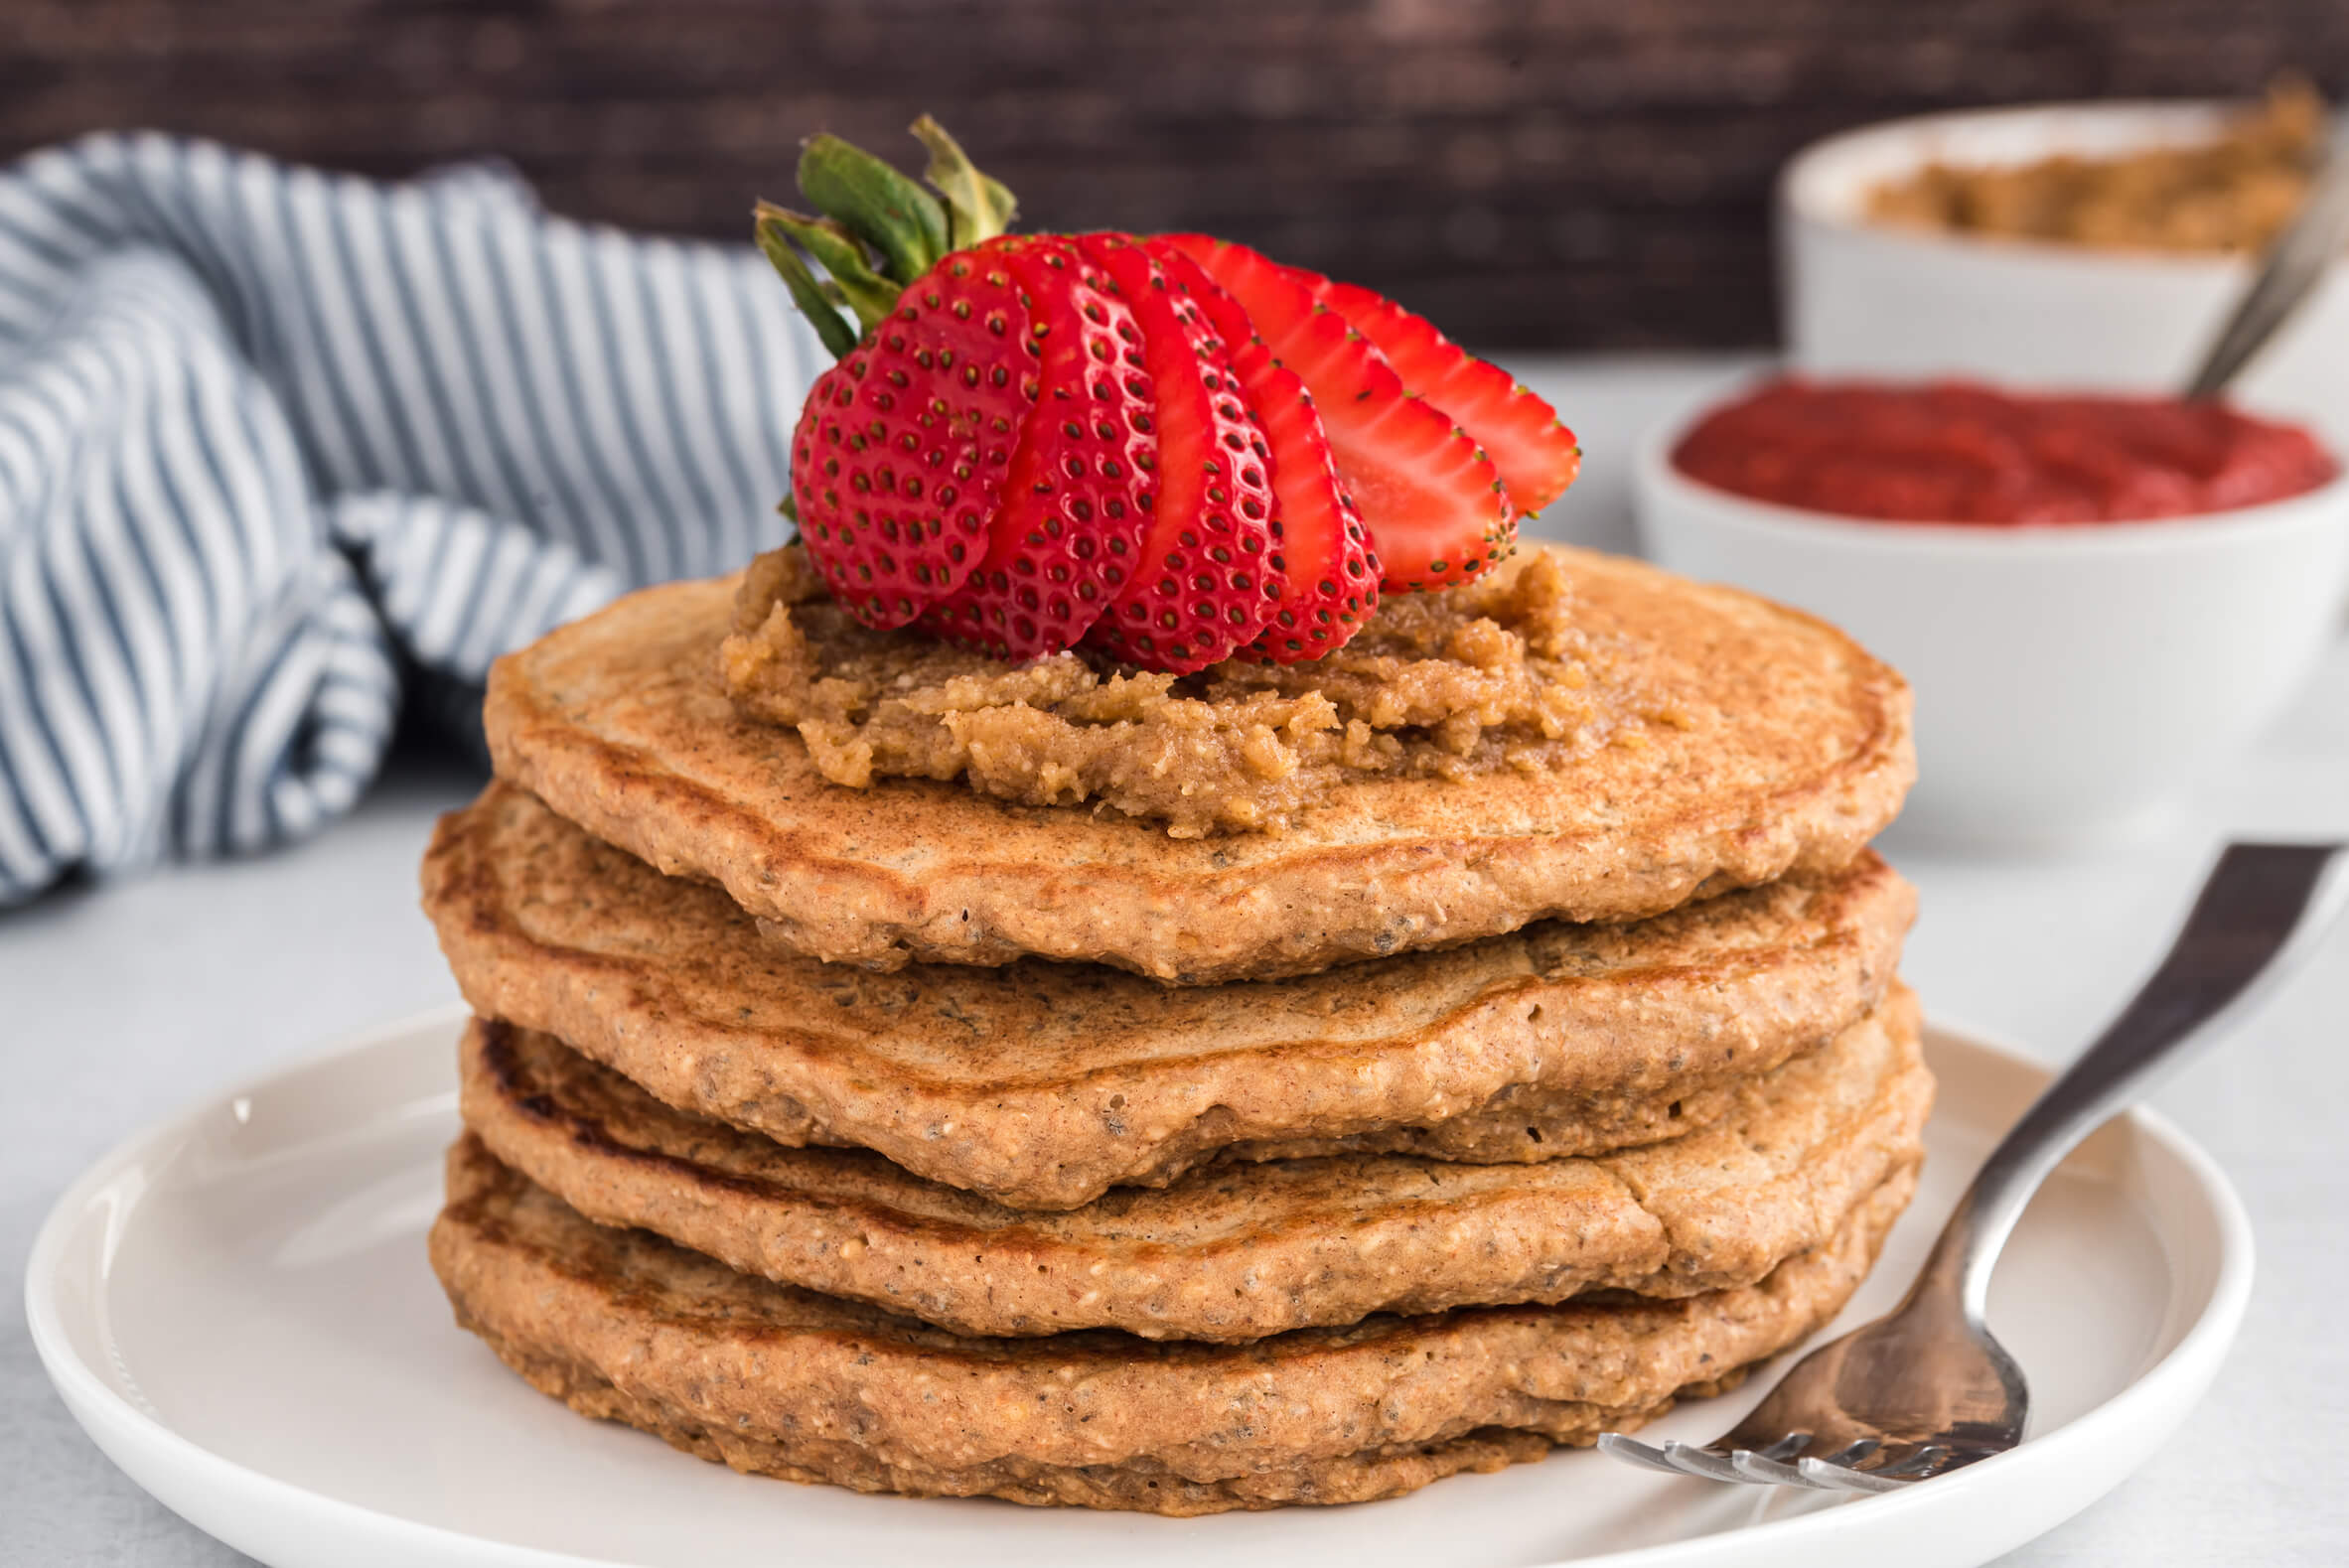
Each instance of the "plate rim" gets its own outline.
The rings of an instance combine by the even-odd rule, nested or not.
[[[68,1245],[94,1202],[133,1165],[183,1141],[224,1106],[286,1080],[412,1037],[457,1029],[471,1011],[458,1001],[358,1030],[254,1071],[122,1138],[67,1186],[45,1215],[27,1259],[23,1301],[30,1338],[52,1386],[93,1442],[134,1483],[198,1528],[213,1533],[163,1495],[201,1489],[317,1529],[369,1532],[377,1545],[432,1552],[438,1561],[484,1568],[637,1568],[630,1562],[497,1540],[332,1497],[225,1458],[131,1401],[75,1351],[58,1297]],[[2139,1105],[2121,1116],[2180,1164],[2211,1212],[2219,1255],[2206,1302],[2171,1347],[2115,1393],[2062,1427],[1941,1483],[1680,1540],[1593,1555],[1549,1559],[1538,1568],[1677,1568],[1712,1557],[1731,1541],[1760,1548],[1795,1548],[1814,1538],[1848,1535],[1863,1516],[1873,1533],[1899,1530],[1918,1515],[1964,1505],[1959,1499],[2025,1466],[2061,1466],[2134,1424],[2140,1407],[2182,1394],[2186,1407],[2198,1402],[2241,1328],[2256,1272],[2256,1244],[2249,1214],[2225,1171],[2197,1142],[2160,1112]],[[1927,1032],[2045,1081],[2058,1069],[1991,1031],[1938,1015],[1927,1020]],[[2045,1528],[2091,1504],[2141,1463],[2140,1454]],[[150,1485],[151,1467],[173,1466],[177,1484],[160,1490]],[[2144,1451],[2166,1440],[2172,1427],[2162,1425]],[[135,1451],[139,1464],[126,1463],[118,1447]]]
[[[586,1557],[499,1541],[332,1497],[227,1458],[199,1443],[130,1400],[75,1352],[56,1299],[64,1255],[81,1213],[138,1159],[184,1140],[221,1107],[285,1079],[428,1031],[459,1028],[471,1009],[455,1001],[335,1037],[327,1043],[241,1076],[122,1138],[66,1187],[39,1226],[27,1259],[24,1304],[30,1340],[53,1387],[93,1443],[136,1485],[197,1529],[213,1534],[154,1490],[117,1452],[116,1442],[142,1447],[156,1462],[183,1465],[192,1485],[238,1493],[324,1527],[363,1528],[380,1532],[404,1547],[442,1553],[447,1562],[506,1568],[638,1568],[622,1560]]]

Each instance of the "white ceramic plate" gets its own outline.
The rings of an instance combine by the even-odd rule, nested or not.
[[[1994,1329],[2026,1367],[2035,1400],[2032,1436],[2017,1452],[1895,1496],[1855,1499],[1650,1476],[1582,1451],[1491,1476],[1458,1477],[1389,1503],[1183,1519],[878,1497],[735,1476],[627,1429],[590,1424],[527,1388],[452,1321],[424,1259],[422,1235],[438,1204],[440,1153],[455,1131],[452,1015],[399,1028],[264,1079],[130,1142],[75,1183],[40,1231],[28,1272],[28,1314],[35,1345],[62,1394],[90,1435],[130,1476],[195,1524],[276,1568],[540,1568],[588,1563],[706,1567],[742,1563],[1160,1564],[1524,1565],[1548,1563],[1939,1568],[1978,1564],[2051,1527],[2106,1492],[2176,1428],[2205,1389],[2242,1319],[2252,1272],[2251,1234],[2237,1199],[2204,1154],[2154,1117],[2118,1121],[2081,1150],[2033,1204],[1999,1269],[1992,1300]],[[1943,1083],[1924,1191],[1845,1319],[1859,1322],[1895,1301],[1967,1173],[2045,1079],[2043,1069],[1945,1029],[1928,1046]],[[1726,1428],[1770,1381],[1767,1370],[1743,1396],[1687,1405],[1650,1432],[1701,1441]]]

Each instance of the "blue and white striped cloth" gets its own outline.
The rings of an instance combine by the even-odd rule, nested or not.
[[[77,868],[111,874],[170,857],[247,852],[310,833],[351,806],[378,767],[403,695],[476,692],[493,657],[633,585],[729,569],[782,536],[790,426],[823,355],[755,250],[645,239],[546,216],[512,176],[481,167],[388,187],[167,137],[104,135],[0,167],[0,904],[26,899]]]

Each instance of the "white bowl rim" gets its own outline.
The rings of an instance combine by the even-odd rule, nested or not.
[[[1966,552],[2035,555],[2135,554],[2234,537],[2257,538],[2349,521],[2349,464],[2343,464],[2332,480],[2309,491],[2245,507],[2167,517],[2061,524],[2012,524],[1853,517],[1747,497],[1704,482],[1679,469],[1670,456],[1682,437],[1720,401],[1715,399],[1681,417],[1660,422],[1643,435],[1634,453],[1634,500],[1639,504],[1650,491],[1676,491],[1740,525],[1789,532],[1823,542],[1892,551],[1929,546]]]
[[[1783,165],[1775,183],[1774,204],[1781,215],[1822,228],[1898,246],[2023,259],[2046,264],[2176,273],[2249,273],[2251,257],[2236,252],[2188,252],[2136,247],[2101,247],[2056,240],[1921,228],[1879,222],[1830,210],[1813,192],[1819,166],[1867,143],[1900,139],[1931,127],[1981,125],[2005,120],[2081,118],[2174,122],[2180,128],[2208,125],[2229,110],[2249,110],[2258,100],[2249,98],[2133,98],[2049,100],[1936,111],[1871,122],[1829,134],[1798,149]],[[2050,143],[2050,155],[2063,150]],[[1923,167],[1922,157],[1909,166]]]

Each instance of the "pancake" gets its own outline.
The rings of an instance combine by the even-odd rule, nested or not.
[[[1542,1160],[1659,1141],[1718,1118],[1743,1082],[1852,1027],[1886,992],[1913,910],[1913,892],[1875,856],[1712,899],[1633,927],[1543,924],[1478,943],[1289,980],[1178,989],[1105,968],[1027,961],[999,968],[924,964],[883,976],[779,952],[719,889],[661,874],[571,825],[514,786],[494,785],[474,806],[443,819],[423,867],[424,900],[461,988],[477,1013],[553,1034],[675,1107],[793,1143],[867,1146],[917,1175],[1026,1209],[1072,1209],[1118,1185],[1162,1182],[1220,1152],[1253,1159],[1374,1150],[1479,1162]]]
[[[1747,1366],[1806,1337],[1848,1299],[1913,1189],[1913,1171],[1899,1172],[1864,1203],[1835,1241],[1786,1262],[1760,1284],[1668,1301],[1626,1298],[1372,1319],[1347,1329],[1304,1330],[1237,1347],[1144,1341],[1105,1330],[1034,1339],[962,1338],[858,1304],[758,1280],[641,1231],[599,1227],[503,1166],[468,1135],[450,1153],[448,1205],[431,1231],[430,1256],[459,1319],[535,1386],[589,1416],[626,1422],[737,1470],[880,1491],[1192,1514],[1301,1502],[1338,1503],[1395,1496],[1460,1470],[1491,1470],[1660,1416],[1678,1398],[1731,1387]]]
[[[738,578],[669,584],[630,596],[500,660],[492,671],[484,721],[498,772],[598,835],[665,870],[716,881],[785,948],[824,960],[891,969],[912,960],[993,965],[1027,954],[1101,963],[1186,985],[1295,973],[1512,931],[1538,920],[1624,921],[1655,915],[1709,894],[1844,865],[1895,813],[1913,775],[1908,690],[1899,677],[1825,624],[1733,590],[1690,583],[1634,561],[1565,550],[1578,633],[1605,646],[1625,688],[1661,694],[1676,718],[1557,766],[1465,779],[1370,778],[1335,785],[1287,831],[1183,838],[1107,809],[1012,805],[948,782],[891,778],[862,789],[825,782],[795,731],[738,715],[716,671]]]
[[[1039,1335],[1106,1326],[1153,1339],[1244,1341],[1301,1328],[1351,1324],[1378,1312],[1420,1313],[1460,1306],[1553,1302],[1604,1288],[1672,1298],[1754,1283],[1790,1256],[1828,1242],[1893,1171],[1916,1163],[1932,1093],[1913,996],[1904,990],[1834,1044],[1743,1087],[1734,1110],[1713,1127],[1628,1154],[1519,1166],[1466,1166],[1402,1156],[1351,1156],[1210,1167],[1161,1190],[1118,1190],[1075,1212],[1036,1215],[919,1179],[865,1150],[795,1149],[669,1108],[546,1035],[476,1021],[462,1046],[464,1121],[493,1155],[598,1223],[643,1227],[749,1274],[874,1304],[965,1335]]]

